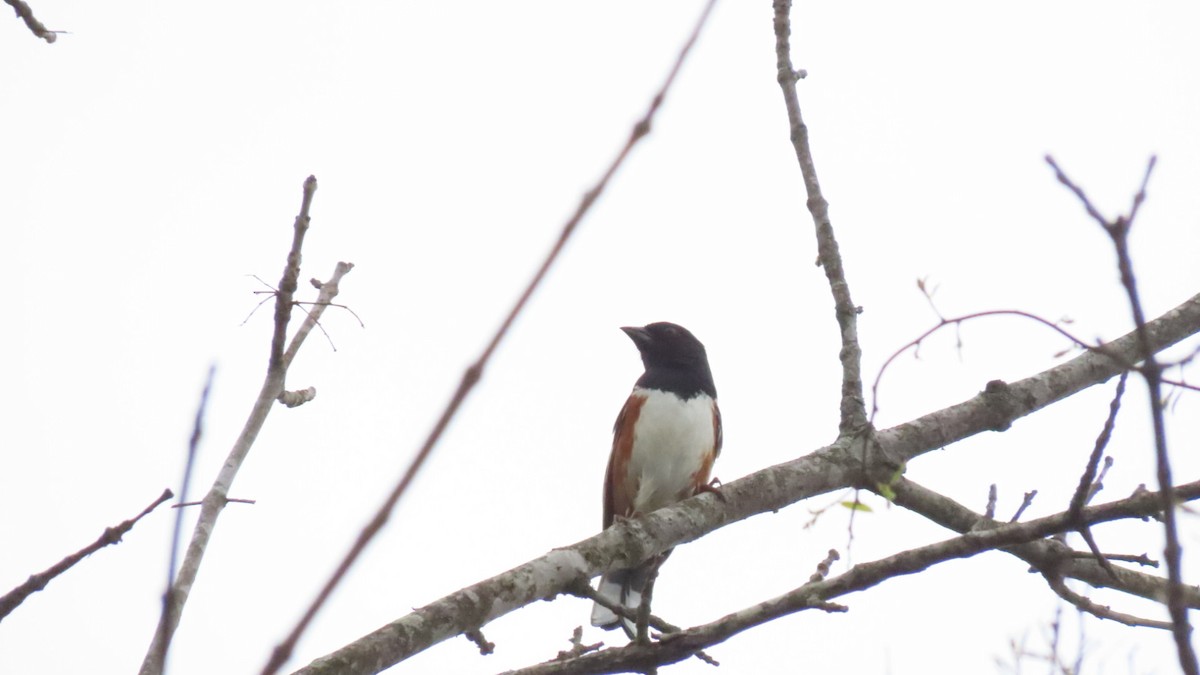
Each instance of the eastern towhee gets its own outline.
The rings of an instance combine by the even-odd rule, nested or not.
[[[638,347],[645,369],[616,419],[612,449],[604,485],[604,528],[608,528],[615,520],[645,514],[709,489],[710,470],[722,446],[722,428],[715,387],[704,347],[687,329],[672,323],[659,322],[640,327],[621,328]],[[607,570],[600,579],[597,593],[636,616],[646,585],[669,554],[670,550],[634,568]],[[596,603],[591,614],[591,625],[611,629],[621,626],[632,639],[635,623]]]

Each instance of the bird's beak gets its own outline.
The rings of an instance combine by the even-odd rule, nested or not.
[[[626,333],[639,349],[639,350],[648,345],[651,341],[649,333],[642,327],[622,327],[621,330]]]

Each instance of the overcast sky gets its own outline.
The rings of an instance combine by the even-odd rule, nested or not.
[[[245,418],[265,371],[272,312],[265,308],[241,324],[282,269],[305,176],[319,178],[301,278],[327,278],[339,259],[356,263],[339,296],[367,325],[333,309],[310,339],[289,376],[289,388],[317,387],[314,403],[273,411],[231,495],[258,501],[224,511],[173,646],[170,673],[256,673],[404,468],[452,390],[660,84],[701,7],[693,2],[104,3],[33,0],[39,19],[66,34],[48,46],[12,17],[0,24],[0,218],[9,304],[0,340],[0,593],[77,550],[178,483],[197,398],[210,363],[218,368],[192,496],[208,488]],[[588,216],[392,520],[303,639],[296,667],[447,593],[596,532],[612,421],[642,366],[619,326],[671,319],[706,342],[724,413],[726,448],[713,473],[726,481],[815,450],[837,436],[838,335],[777,87],[769,1],[720,3],[647,137]],[[1013,307],[1060,320],[1085,339],[1118,337],[1132,327],[1107,239],[1042,162],[1050,152],[1108,215],[1126,210],[1152,153],[1160,160],[1131,242],[1148,313],[1154,317],[1200,291],[1200,10],[1194,2],[797,3],[793,15],[794,63],[810,73],[798,90],[856,304],[868,378],[893,351],[936,321],[914,281],[928,277],[944,315]],[[953,563],[846,598],[849,614],[792,616],[710,650],[729,673],[999,673],[1015,639],[1041,650],[1059,600],[1021,562],[997,553]],[[116,546],[102,550],[34,596],[0,625],[0,673],[132,673],[151,639],[164,581],[172,514],[160,508]],[[832,494],[724,529],[675,552],[656,587],[655,612],[680,625],[706,622],[802,584],[831,547],[846,553],[848,511],[835,508],[804,528]],[[1027,419],[912,462],[907,476],[982,512],[989,483],[997,483],[1004,517],[1037,488],[1030,518],[1063,510],[1106,414],[1111,383]],[[990,379],[1020,379],[1062,362],[1063,340],[1030,322],[992,318],[938,337],[888,371],[879,394],[881,429],[970,397]],[[485,659],[462,637],[431,648],[396,672],[490,673],[552,658],[590,611],[583,600],[533,604],[484,628],[498,651]],[[1090,673],[1175,673],[1170,636],[1088,620],[1083,624]],[[1110,450],[1116,460],[1101,501],[1154,482],[1143,386],[1132,386]],[[876,512],[855,519],[853,561],[871,560],[951,535],[917,516],[869,499]],[[1200,476],[1198,399],[1185,395],[1168,418],[1179,482]],[[1104,550],[1161,554],[1156,525],[1098,528]],[[1184,515],[1185,579],[1200,579],[1200,527]],[[1098,602],[1161,619],[1158,608],[1098,593]],[[694,660],[664,672],[714,673]],[[589,627],[584,640],[624,641]]]

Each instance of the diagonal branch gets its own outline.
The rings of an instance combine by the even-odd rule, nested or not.
[[[50,581],[59,576],[86,557],[106,546],[119,543],[124,535],[130,531],[137,522],[161,504],[174,496],[170,489],[166,489],[156,500],[136,516],[115,526],[106,528],[103,534],[92,544],[68,556],[43,572],[32,575],[23,583],[0,598],[0,622],[27,598],[34,593],[43,590]]]
[[[996,524],[990,529],[971,531],[957,537],[898,553],[882,559],[856,565],[843,574],[826,579],[818,577],[785,594],[729,614],[713,622],[664,636],[661,641],[648,644],[631,643],[627,646],[590,653],[566,662],[550,662],[517,671],[521,675],[576,675],[625,672],[649,672],[658,667],[688,658],[697,651],[724,641],[737,634],[787,615],[811,609],[830,610],[829,599],[867,589],[891,579],[920,572],[946,561],[971,557],[986,551],[1038,540],[1074,528],[1069,513],[1063,513],[1023,523]],[[1159,510],[1159,494],[1142,493],[1119,501],[1085,509],[1079,516],[1088,524],[1153,515]],[[1200,499],[1200,481],[1175,488],[1178,499]]]
[[[322,673],[373,674],[447,639],[482,625],[526,605],[563,592],[611,567],[631,567],[671,547],[694,540],[724,526],[761,513],[773,512],[814,495],[864,484],[861,454],[850,438],[721,486],[724,501],[704,494],[610,528],[593,537],[548,554],[439,599],[297,670],[305,675]],[[1000,418],[1007,423],[1112,377],[1119,370],[1107,357],[1089,352],[1034,376],[1003,387],[1008,402],[995,412],[996,394],[986,392],[950,408],[878,433],[880,456],[911,458],[995,427]],[[1154,349],[1162,350],[1200,331],[1200,294],[1147,325]],[[1113,583],[1093,561],[1074,561],[1069,575],[1099,586]],[[1136,335],[1129,334],[1107,344],[1113,354],[1131,356],[1136,352]],[[1156,589],[1138,579],[1128,583],[1139,596],[1152,597]],[[901,479],[896,485],[912,492],[911,483]],[[897,489],[897,504],[903,494]],[[1097,574],[1088,575],[1089,565]]]
[[[839,355],[843,371],[840,405],[840,433],[845,434],[854,433],[867,425],[861,371],[861,353],[857,331],[857,316],[862,310],[853,304],[837,242],[828,213],[828,204],[821,192],[809,143],[807,127],[802,118],[795,85],[803,75],[794,69],[791,59],[790,34],[790,18],[791,0],[774,0],[774,27],[776,39],[777,80],[782,90],[789,122],[790,135],[801,170],[807,196],[807,204],[815,225],[818,251],[818,264],[823,267],[833,296],[842,345]]]
[[[1079,580],[1098,588],[1108,588],[1161,603],[1166,594],[1167,582],[1164,578],[1121,567],[1114,567],[1115,576],[1101,566],[1095,558],[1083,557],[1059,541],[1045,540],[1009,547],[1006,551],[1045,573]],[[992,521],[948,498],[907,479],[902,479],[892,486],[895,503],[951,530],[962,533],[994,526]],[[1189,607],[1200,608],[1200,589],[1185,586],[1184,601]]]
[[[569,218],[552,248],[478,359],[464,373],[456,390],[398,483],[361,532],[336,569],[285,639],[275,647],[262,671],[263,675],[272,675],[290,658],[298,639],[337,585],[374,537],[386,523],[397,503],[434,449],[448,425],[470,392],[482,377],[485,366],[554,263],[579,224],[638,142],[650,133],[652,122],[715,5],[715,0],[709,0],[703,9],[690,36],[681,49],[670,71],[642,117],[634,126],[627,140],[594,187],[585,194],[573,215]]]
[[[1112,610],[1110,607],[1099,605],[1088,598],[1075,592],[1068,587],[1062,577],[1050,574],[1045,574],[1048,585],[1061,597],[1082,611],[1102,619],[1109,619],[1131,627],[1145,627],[1171,631],[1173,627],[1172,623],[1144,618]]]
[[[1125,388],[1128,372],[1121,372],[1114,396],[1110,403],[1109,412],[1101,431],[1094,444],[1093,450],[1074,494],[1069,504],[1068,512],[1073,518],[1077,518],[1083,507],[1100,489],[1103,476],[1097,480],[1097,473],[1101,458],[1111,438]],[[1115,569],[1101,551],[1089,527],[1080,520],[1077,529],[1100,565],[1113,576],[1117,574]],[[1081,604],[1076,602],[1063,592],[1059,594],[1083,609]],[[1062,581],[1056,578],[1046,577],[1052,581]]]
[[[13,7],[18,17],[22,19],[31,32],[36,36],[52,44],[57,41],[57,32],[49,30],[34,16],[31,8],[27,3],[20,0],[4,0],[5,3]]]

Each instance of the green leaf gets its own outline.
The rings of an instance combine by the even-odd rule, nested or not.
[[[895,492],[889,484],[877,483],[876,488],[878,494],[886,499],[889,503],[894,503],[896,495]]]
[[[848,501],[844,501],[840,504],[848,509],[865,512],[871,512],[874,510],[867,505],[861,502]]]

